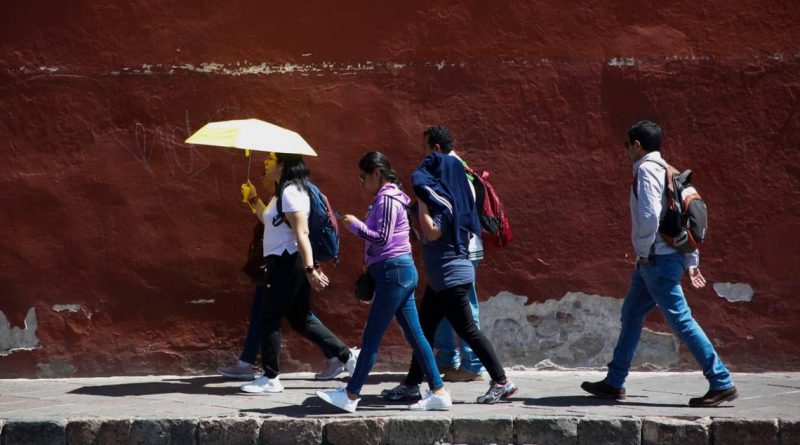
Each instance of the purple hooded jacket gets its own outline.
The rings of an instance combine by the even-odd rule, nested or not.
[[[366,241],[365,246],[365,264],[369,266],[381,261],[411,253],[411,246],[409,238],[409,223],[407,218],[406,207],[410,202],[410,198],[394,184],[390,183],[382,187],[377,193],[365,222],[353,221],[350,226],[350,231],[360,238]]]

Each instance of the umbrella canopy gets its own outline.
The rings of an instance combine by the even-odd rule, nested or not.
[[[185,143],[238,148],[239,149],[318,156],[314,150],[298,133],[258,119],[246,119],[242,120],[233,120],[208,123],[188,138]]]

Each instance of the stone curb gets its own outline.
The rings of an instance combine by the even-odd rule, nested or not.
[[[67,445],[89,444],[94,445],[124,444],[193,445],[241,444],[246,445],[329,445],[352,444],[387,445],[458,444],[524,444],[579,445],[588,444],[671,445],[760,444],[800,445],[800,420],[733,418],[614,417],[524,416],[470,416],[447,418],[432,414],[427,417],[356,417],[334,418],[243,417],[188,419],[114,419],[102,418],[49,421],[11,421],[0,419],[0,443],[4,445],[50,444]]]

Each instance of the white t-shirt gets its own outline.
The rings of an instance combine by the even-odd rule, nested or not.
[[[291,254],[295,253],[298,249],[296,237],[292,228],[284,222],[275,225],[279,220],[277,209],[277,198],[273,196],[263,213],[263,219],[265,227],[263,238],[263,255],[281,255],[285,251]],[[282,209],[284,213],[303,211],[308,216],[310,212],[310,199],[308,193],[293,185],[289,185],[284,188],[282,196]]]

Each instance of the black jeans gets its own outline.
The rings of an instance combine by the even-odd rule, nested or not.
[[[445,289],[436,293],[430,286],[426,287],[419,314],[422,330],[429,342],[433,341],[436,330],[442,319],[446,317],[459,337],[469,345],[486,369],[494,382],[505,382],[506,376],[493,348],[488,340],[479,330],[474,320],[468,294],[472,285],[470,283]],[[424,374],[415,354],[404,383],[409,386],[419,385],[422,381]]]
[[[263,369],[267,378],[275,378],[279,373],[279,364],[281,349],[281,335],[280,330],[282,317],[286,317],[291,327],[319,347],[327,358],[336,357],[344,363],[349,357],[349,348],[333,334],[310,310],[310,285],[298,253],[289,254],[284,251],[283,255],[270,255],[267,259],[268,269],[266,282],[264,289],[262,323],[263,333],[261,345]]]

